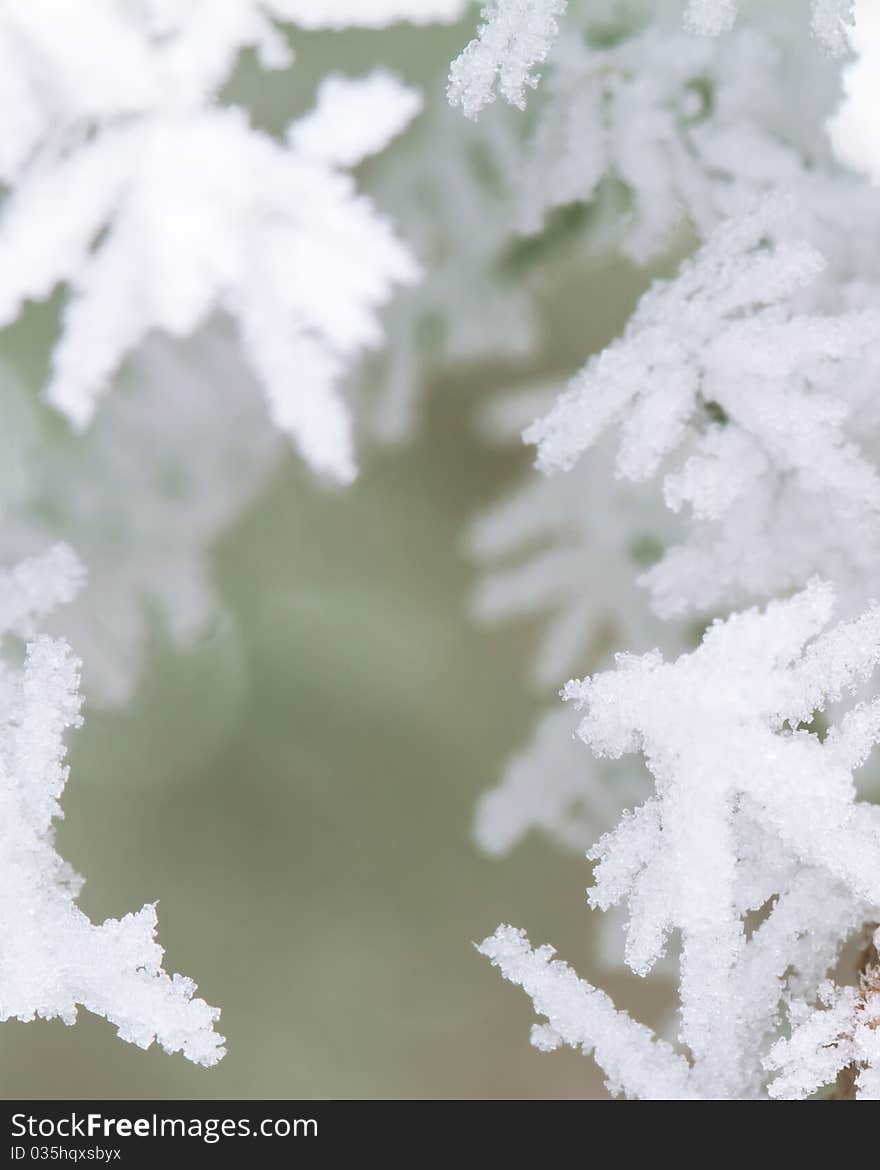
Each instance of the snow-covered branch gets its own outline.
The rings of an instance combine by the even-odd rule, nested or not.
[[[188,1059],[208,1067],[224,1056],[223,1039],[213,1029],[220,1012],[195,996],[196,986],[188,977],[166,974],[162,966],[163,951],[155,939],[157,923],[155,905],[96,926],[75,904],[83,880],[59,857],[54,844],[54,822],[64,815],[59,804],[68,778],[64,732],[80,725],[79,661],[64,641],[37,634],[28,643],[23,664],[17,669],[7,662],[0,677],[0,775],[2,902],[2,965],[0,969],[0,1019],[56,1018],[73,1025],[79,1006],[114,1023],[121,1038],[147,1049],[155,1040],[168,1052],[182,1052]],[[32,636],[47,611],[74,596],[84,572],[70,549],[58,545],[42,557],[23,562],[0,578],[0,635]]]
[[[880,816],[876,807],[857,801],[851,769],[877,731],[877,719],[860,719],[860,747],[850,759],[834,734],[823,740],[803,726],[830,701],[859,686],[880,658],[880,609],[827,629],[833,603],[831,588],[817,580],[796,597],[714,623],[699,649],[667,664],[658,653],[619,657],[616,670],[568,684],[563,695],[586,711],[578,734],[601,757],[641,752],[654,778],[655,793],[598,842],[589,855],[597,862],[590,902],[597,909],[627,904],[626,961],[637,974],[648,974],[674,930],[681,934],[680,1041],[688,1060],[688,1079],[672,1084],[669,1072],[632,1058],[629,1020],[624,1027],[606,999],[561,967],[546,964],[551,952],[519,953],[520,937],[504,928],[489,956],[503,955],[505,975],[526,988],[557,1037],[593,1048],[615,1091],[639,1098],[697,1096],[712,1099],[754,1099],[766,1094],[766,1064],[783,1004],[795,1016],[813,1001],[844,940],[880,907]],[[760,923],[749,932],[745,922],[756,914]],[[604,1024],[610,1025],[601,1050],[598,1043]]]
[[[0,11],[0,61],[4,77],[0,99],[0,178],[10,190],[0,215],[0,324],[13,323],[28,300],[46,300],[60,284],[68,291],[46,395],[78,429],[88,425],[124,359],[154,330],[185,338],[219,312],[236,322],[243,350],[264,388],[272,419],[289,435],[315,470],[345,483],[355,475],[351,420],[340,384],[359,356],[383,340],[379,312],[397,286],[416,281],[419,268],[387,222],[358,190],[349,171],[397,137],[420,109],[420,97],[398,79],[380,71],[361,79],[325,78],[313,111],[291,124],[282,142],[253,127],[245,110],[219,105],[218,96],[243,48],[254,47],[264,68],[285,68],[293,59],[276,21],[289,21],[308,28],[379,27],[397,20],[453,19],[464,9],[461,0],[319,4],[304,0],[233,0],[131,5],[102,0],[75,10],[57,0],[37,0],[26,6],[7,4]]]

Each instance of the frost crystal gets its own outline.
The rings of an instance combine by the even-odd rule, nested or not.
[[[548,965],[549,951],[527,952],[525,941],[505,929],[483,950],[501,961],[506,975],[524,986],[551,1024],[534,1038],[542,1048],[562,1040],[592,1048],[614,1091],[638,1097],[758,1098],[766,1093],[765,1064],[783,1002],[795,1013],[813,1000],[847,937],[874,913],[880,901],[880,821],[875,807],[856,800],[852,774],[880,732],[877,703],[855,707],[823,740],[804,728],[816,712],[865,680],[880,657],[880,608],[828,629],[834,599],[829,586],[817,581],[792,599],[736,615],[709,628],[699,649],[668,665],[656,651],[640,657],[620,655],[617,670],[567,685],[564,696],[587,710],[578,733],[598,756],[642,752],[655,781],[655,794],[600,840],[590,855],[597,861],[592,906],[628,905],[626,963],[645,975],[662,953],[670,930],[681,931],[680,1038],[691,1068],[683,1078],[681,1058],[664,1051],[664,1066],[645,1079],[633,1054],[632,1021],[613,1013],[610,1003],[559,965]],[[649,1035],[639,1028],[639,1045],[648,1054]]]
[[[224,1056],[223,1039],[212,1028],[220,1012],[194,996],[196,985],[184,976],[168,976],[162,968],[162,949],[155,940],[156,906],[95,926],[75,904],[82,881],[55,852],[53,822],[63,815],[59,803],[67,778],[64,732],[80,725],[79,664],[64,641],[38,635],[28,643],[23,667],[15,669],[8,663],[0,676],[0,750],[3,874],[3,937],[0,970],[0,1019],[60,1018],[74,1024],[79,1005],[115,1024],[121,1038],[147,1049],[155,1040],[168,1052],[181,1051],[188,1059],[209,1067]],[[0,578],[0,633],[28,635],[52,604],[68,600],[79,585],[83,572],[70,550],[60,545],[41,558],[25,562]]]
[[[558,30],[557,18],[565,12],[568,0],[489,0],[482,12],[483,22],[476,37],[451,65],[448,93],[450,103],[461,107],[466,117],[475,118],[484,107],[495,100],[494,89],[497,81],[499,91],[507,102],[521,109],[525,108],[526,88],[536,88],[540,77],[533,72],[534,67],[546,59],[553,38]]]
[[[503,925],[477,948],[502,971],[506,979],[522,987],[532,997],[537,1013],[547,1018],[547,1025],[536,1025],[532,1031],[532,1043],[542,1051],[551,1051],[563,1043],[593,1055],[608,1077],[609,1089],[645,1099],[687,1100],[696,1098],[687,1062],[664,1041],[656,1039],[648,1028],[634,1021],[624,1012],[616,1010],[606,994],[582,980],[563,962],[553,959],[554,949],[546,945],[533,951],[524,932]]]
[[[823,260],[809,245],[767,242],[785,207],[768,201],[747,218],[724,225],[672,282],[657,282],[641,300],[622,338],[590,361],[546,417],[528,429],[524,437],[538,446],[538,466],[544,470],[569,468],[606,428],[623,418],[618,472],[632,479],[649,478],[686,437],[688,424],[702,402],[715,403],[720,412],[739,423],[738,414],[749,416],[739,427],[771,442],[778,419],[751,402],[746,376],[751,373],[765,381],[760,396],[784,400],[783,389],[791,383],[792,407],[805,414],[803,445],[815,444],[815,427],[835,426],[835,408],[820,400],[810,409],[810,397],[798,389],[822,363],[839,357],[869,336],[878,318],[859,314],[825,319],[798,316],[785,303],[822,271]],[[706,480],[697,494],[699,508],[714,514],[728,502],[715,494],[721,489]],[[693,495],[692,484],[680,479],[667,489],[683,500]],[[840,460],[848,464],[856,455],[844,450]],[[827,474],[845,476],[847,471],[835,468]]]
[[[647,479],[666,466],[662,494],[674,512],[688,505],[694,517],[693,535],[685,545],[671,550],[645,576],[660,615],[802,584],[815,571],[828,573],[848,591],[864,560],[874,557],[873,540],[844,539],[843,529],[868,533],[880,506],[880,477],[850,430],[850,416],[861,392],[859,378],[840,371],[863,369],[880,325],[877,311],[860,309],[832,315],[800,311],[799,300],[825,267],[822,258],[804,242],[776,239],[786,206],[769,200],[747,217],[722,226],[671,283],[659,282],[643,297],[622,338],[591,359],[548,414],[525,433],[538,447],[538,465],[545,470],[571,467],[608,427],[620,423],[617,473],[633,480]],[[815,512],[808,541],[801,520]],[[682,462],[670,469],[668,459],[682,451]],[[765,540],[770,525],[779,539]]]
[[[778,1041],[767,1056],[766,1067],[779,1073],[769,1085],[770,1096],[779,1099],[801,1099],[830,1083],[842,1072],[849,1070],[853,1079],[856,1100],[880,1100],[880,968],[871,964],[862,975],[859,990],[851,987],[835,987],[830,981],[819,988],[819,1007],[801,1009],[794,1015],[791,1035]],[[876,943],[873,950],[876,959]]]

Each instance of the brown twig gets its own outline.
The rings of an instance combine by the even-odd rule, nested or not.
[[[873,937],[877,928],[876,924],[868,928],[869,941],[860,953],[858,964],[859,985],[863,1000],[880,994],[880,956],[874,942]],[[856,1100],[856,1080],[862,1067],[859,1063],[853,1063],[842,1069],[839,1073],[834,1091],[828,1100],[837,1101],[847,1101]]]

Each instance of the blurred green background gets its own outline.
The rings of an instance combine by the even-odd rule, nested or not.
[[[86,726],[74,736],[59,849],[88,879],[80,904],[97,922],[157,899],[167,969],[192,975],[208,1002],[220,1005],[229,1054],[218,1068],[205,1071],[155,1049],[145,1053],[116,1039],[112,1027],[82,1012],[75,1029],[57,1022],[8,1023],[0,1031],[0,1089],[5,1097],[216,1098],[591,1098],[605,1094],[592,1062],[573,1052],[539,1055],[527,1042],[533,1015],[525,996],[503,982],[471,946],[504,921],[526,928],[535,942],[552,941],[567,960],[651,1022],[666,1006],[666,990],[599,967],[592,953],[588,864],[535,838],[501,862],[481,856],[470,836],[475,801],[498,777],[511,751],[525,743],[541,704],[526,681],[537,630],[526,623],[490,632],[474,627],[465,608],[476,575],[461,552],[468,519],[529,471],[527,451],[486,447],[474,421],[485,396],[539,375],[571,370],[620,327],[646,277],[624,267],[584,269],[568,255],[546,258],[530,277],[544,321],[544,343],[528,369],[490,362],[426,379],[419,433],[402,448],[366,448],[358,483],[341,493],[315,483],[291,454],[256,504],[217,545],[212,560],[223,611],[189,653],[172,648],[160,621],[154,622],[147,670],[132,705],[110,712],[85,708]],[[275,130],[305,104],[313,80],[331,67],[356,73],[382,62],[417,82],[437,77],[470,31],[462,28],[296,39],[298,62],[292,73],[264,76],[245,60],[229,96],[250,106],[258,123]],[[54,327],[51,311],[6,336],[6,348],[22,369],[43,364]]]

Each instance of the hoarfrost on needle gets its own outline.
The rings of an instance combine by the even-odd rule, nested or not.
[[[55,851],[54,822],[64,815],[59,804],[68,778],[64,732],[80,725],[79,662],[64,640],[32,633],[49,608],[70,599],[82,580],[83,570],[71,550],[58,545],[43,556],[22,563],[0,577],[0,636],[16,635],[30,637],[22,666],[16,668],[8,660],[0,676],[0,781],[3,931],[3,961],[0,967],[0,1019],[56,1018],[74,1024],[79,1006],[114,1023],[121,1038],[147,1049],[156,1040],[167,1052],[180,1052],[196,1063],[210,1067],[224,1056],[223,1039],[213,1029],[220,1012],[195,995],[196,985],[187,977],[166,974],[162,967],[163,950],[155,940],[157,922],[155,905],[96,926],[75,904],[83,881]]]

